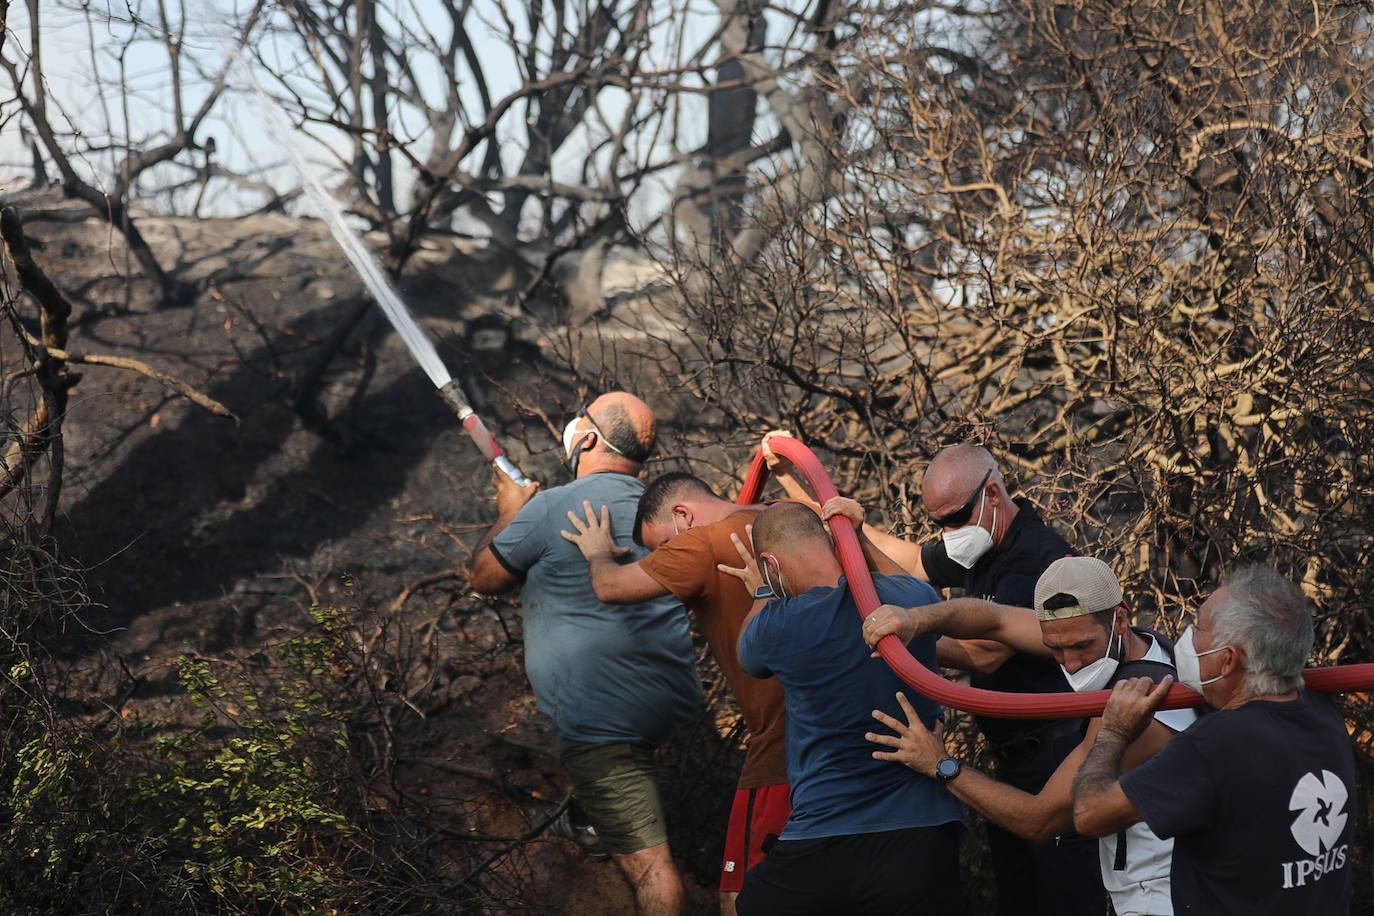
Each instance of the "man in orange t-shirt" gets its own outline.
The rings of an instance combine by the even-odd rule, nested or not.
[[[728,825],[720,886],[721,912],[730,916],[746,871],[762,860],[765,838],[780,834],[790,812],[785,746],[785,706],[783,690],[775,679],[759,680],[743,672],[738,656],[739,636],[755,599],[739,579],[719,571],[719,565],[738,566],[739,554],[730,535],[749,545],[746,527],[764,506],[741,506],[717,496],[705,483],[688,473],[672,472],[652,480],[641,497],[633,531],[634,540],[654,552],[636,563],[621,564],[623,550],[614,544],[604,508],[584,504],[585,518],[569,513],[574,530],[562,534],[577,545],[589,563],[589,578],[598,598],[605,603],[634,603],[672,593],[694,616],[734,693],[749,732],[746,755]]]

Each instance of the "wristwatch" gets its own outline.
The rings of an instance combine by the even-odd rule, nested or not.
[[[767,599],[775,597],[775,593],[769,585],[765,584],[759,586],[755,591],[753,596],[755,600]]]
[[[938,761],[935,770],[935,777],[939,783],[943,786],[958,775],[961,771],[962,767],[961,761],[952,757],[946,756]]]

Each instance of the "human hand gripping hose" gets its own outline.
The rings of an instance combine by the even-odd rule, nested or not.
[[[888,635],[877,644],[879,654],[898,676],[926,697],[944,705],[978,714],[1024,719],[1100,717],[1111,690],[1078,693],[1021,694],[987,690],[956,684],[919,664],[895,635]],[[849,520],[838,516],[828,521],[846,577],[862,619],[867,617],[880,603],[857,536]],[[790,460],[811,487],[820,504],[839,494],[816,456],[799,441],[783,435],[769,438],[769,446],[778,456]],[[1307,669],[1302,673],[1307,687],[1326,694],[1374,689],[1374,664],[1361,664]],[[769,472],[762,451],[756,454],[737,501],[741,505],[757,502]],[[1179,684],[1173,684],[1161,708],[1172,709],[1203,705],[1202,695]]]

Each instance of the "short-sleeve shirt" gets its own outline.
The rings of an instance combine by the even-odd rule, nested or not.
[[[1034,587],[1041,574],[1056,560],[1075,553],[1066,540],[1042,521],[1030,501],[1018,497],[1014,501],[1019,510],[1001,540],[969,569],[949,559],[942,539],[922,547],[922,563],[931,584],[937,588],[962,588],[966,596],[994,601],[1001,604],[1029,608],[1034,606]],[[1057,664],[1049,659],[1016,652],[992,673],[974,673],[969,680],[972,686],[983,689],[1022,693],[1065,692],[1071,690]],[[979,715],[975,717],[981,730],[994,745],[1006,743],[1045,727],[1045,721],[1004,719]]]
[[[870,712],[878,708],[903,721],[905,717],[894,695],[903,690],[928,729],[942,716],[940,706],[914,692],[880,659],[873,657],[861,634],[862,620],[843,577],[836,588],[813,588],[798,596],[769,602],[747,625],[740,641],[740,660],[746,672],[758,677],[776,676],[786,696],[786,744],[792,811],[781,839],[803,839],[873,833],[963,821],[961,805],[934,780],[900,765],[871,757],[877,747],[863,737],[877,725]],[[907,607],[933,604],[939,598],[927,584],[911,576],[873,576],[880,601]],[[936,671],[935,638],[927,634],[913,639],[908,647],[919,663]]]
[[[753,598],[740,579],[720,572],[716,565],[740,566],[738,553],[729,537],[733,532],[748,544],[745,526],[753,521],[758,509],[742,509],[711,525],[698,526],[682,531],[638,563],[645,572],[679,599],[696,619],[721,670],[732,688],[749,733],[746,757],[737,786],[744,789],[787,783],[783,689],[775,679],[757,679],[745,673],[739,663],[738,644],[742,626],[753,605]]]
[[[588,579],[588,564],[576,545],[562,537],[561,531],[571,528],[567,512],[583,513],[582,501],[610,508],[611,532],[618,545],[632,547],[631,530],[643,484],[636,478],[620,473],[595,473],[536,494],[490,545],[494,556],[511,574],[524,576],[521,597],[524,626],[526,672],[540,707],[564,738],[590,743],[627,742],[663,744],[676,726],[696,710],[700,696],[700,681],[696,671],[688,621],[677,599],[668,596],[633,605],[608,605],[598,601]]]
[[[1342,717],[1326,698],[1305,691],[1295,700],[1283,702],[1257,700],[1204,716],[1145,763],[1120,777],[1121,788],[1155,834],[1173,838],[1172,895],[1176,914],[1269,914],[1291,916],[1338,914],[1348,911],[1353,859],[1352,830],[1357,804],[1353,751]]]

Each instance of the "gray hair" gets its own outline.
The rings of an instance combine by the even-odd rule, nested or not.
[[[1235,571],[1223,582],[1228,598],[1213,608],[1211,623],[1212,646],[1233,645],[1243,650],[1246,656],[1246,668],[1242,685],[1243,694],[1254,697],[1275,696],[1303,687],[1302,672],[1314,640],[1314,633],[1310,602],[1298,586],[1268,566],[1248,566]]]

